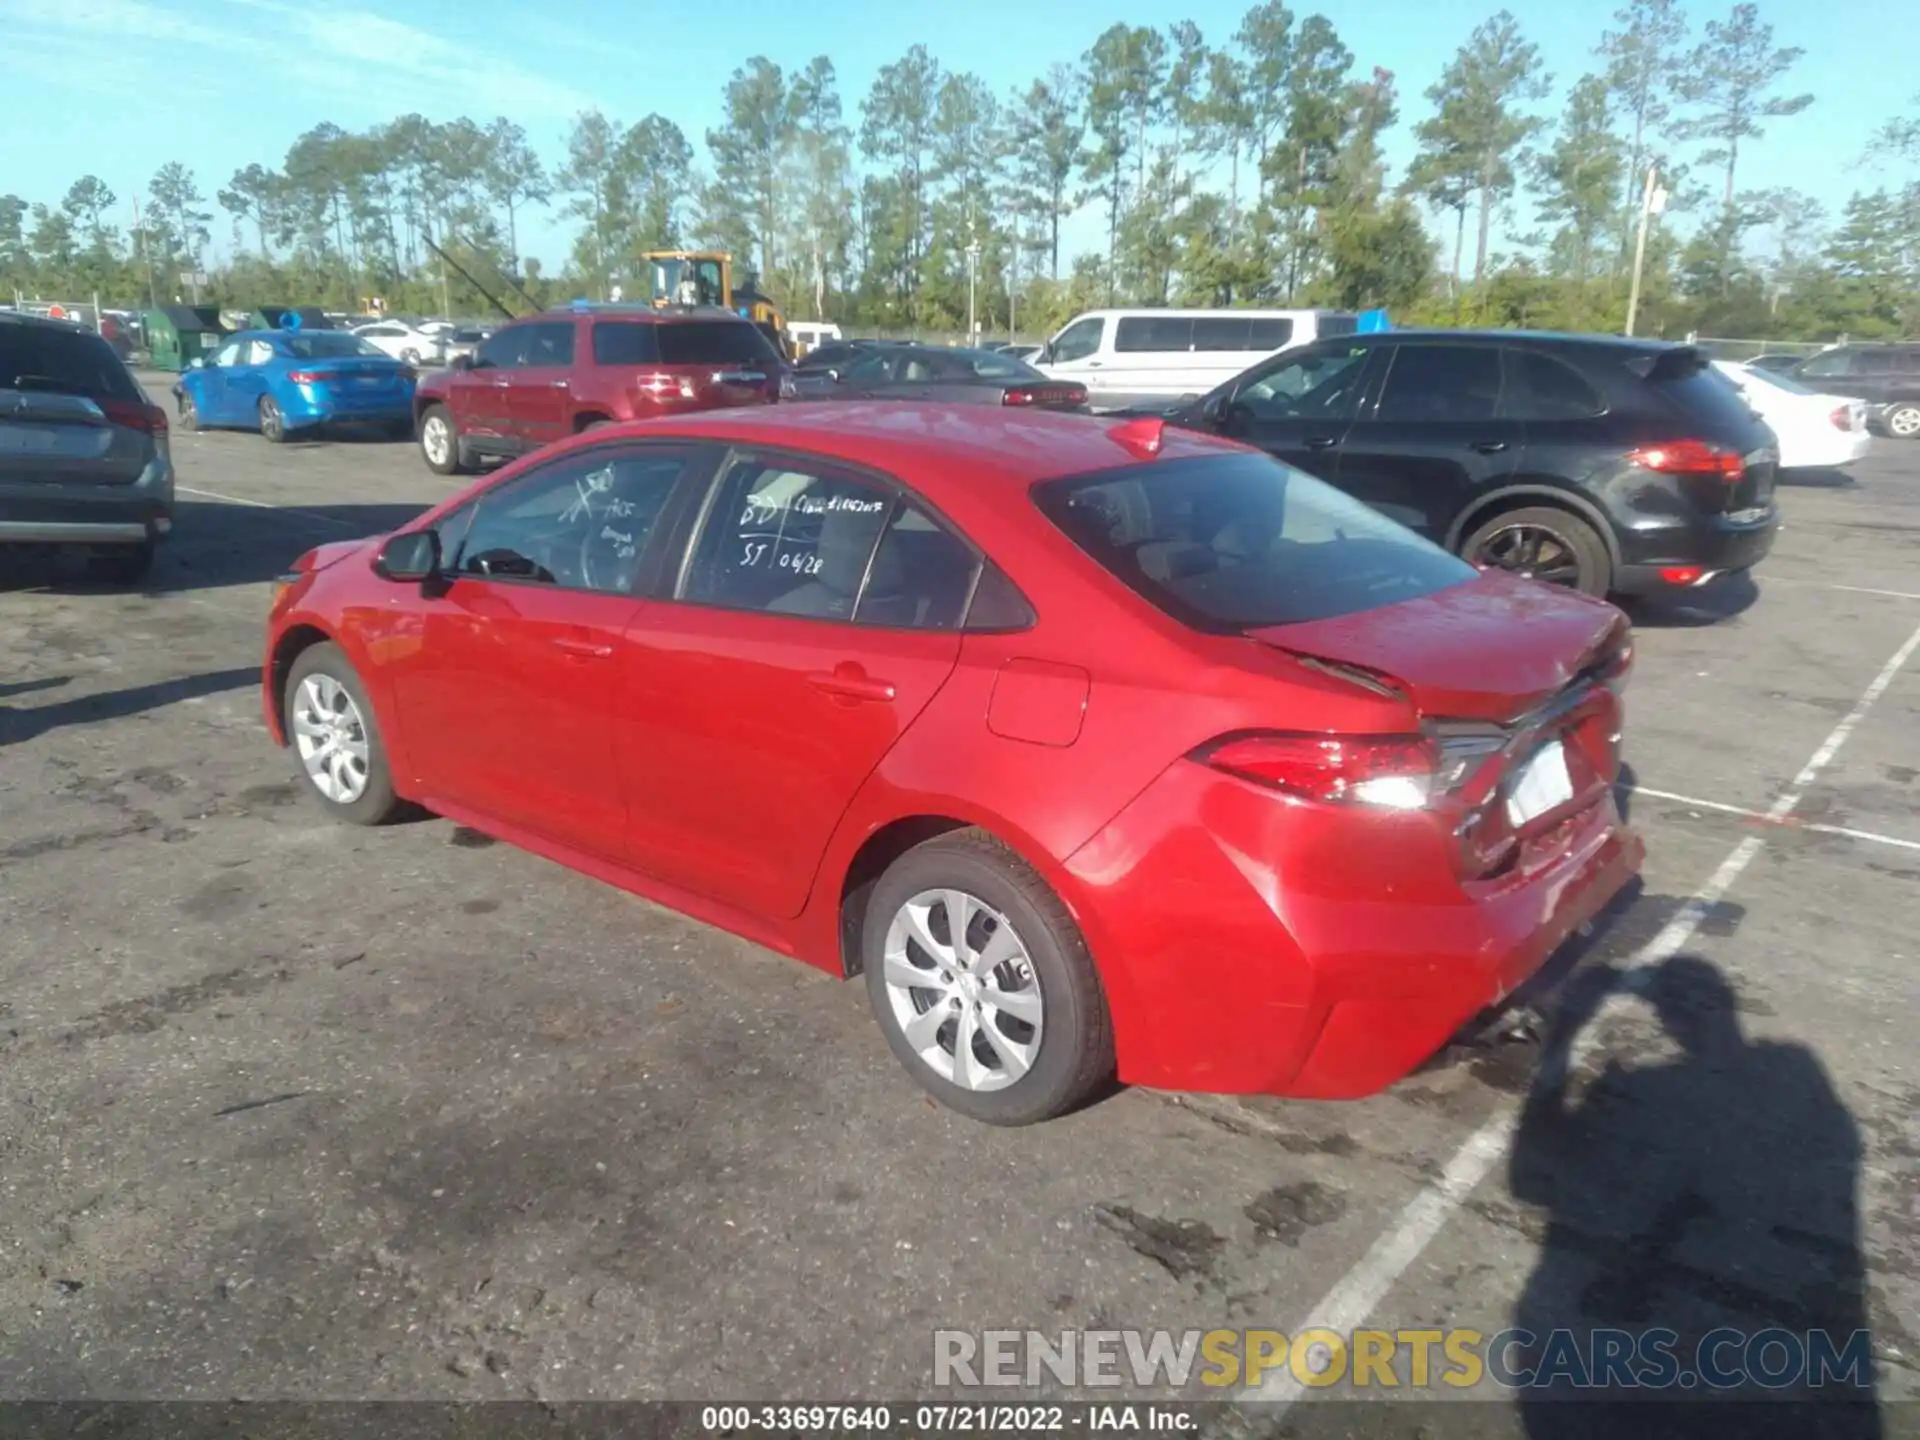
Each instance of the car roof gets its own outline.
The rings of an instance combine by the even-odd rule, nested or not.
[[[680,306],[661,308],[635,303],[588,303],[554,307],[534,315],[519,317],[501,326],[528,323],[551,323],[583,318],[670,323],[719,320],[751,325],[749,319],[730,309],[714,306]]]
[[[95,334],[91,327],[72,320],[37,315],[26,312],[10,310],[0,310],[0,320],[34,328],[85,334]]]
[[[947,488],[999,483],[1021,489],[1042,480],[1201,455],[1241,451],[1243,446],[1168,425],[1162,431],[1162,448],[1156,460],[1144,459],[1112,433],[1124,423],[1109,417],[1029,411],[1010,413],[974,405],[886,402],[803,402],[708,411],[645,421],[631,427],[634,435],[685,435],[746,445],[785,446],[898,474],[910,471],[914,485],[936,499]]]
[[[1393,343],[1397,342],[1436,343],[1465,340],[1504,343],[1530,343],[1610,349],[1625,355],[1658,353],[1689,348],[1684,343],[1645,338],[1613,336],[1584,333],[1503,329],[1411,328],[1361,334],[1324,337],[1334,343]]]

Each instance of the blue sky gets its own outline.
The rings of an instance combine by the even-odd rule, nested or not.
[[[1009,0],[904,4],[894,0],[739,0],[714,7],[641,0],[582,0],[540,7],[503,0],[416,0],[382,9],[312,0],[0,0],[0,191],[52,203],[80,173],[97,173],[120,195],[123,227],[130,198],[166,160],[186,161],[209,196],[241,165],[278,162],[299,133],[325,119],[355,130],[415,109],[437,119],[505,114],[522,123],[549,161],[558,156],[570,115],[592,104],[626,124],[654,110],[678,123],[698,148],[732,69],[757,52],[792,70],[819,52],[834,59],[851,121],[877,69],[920,41],[950,69],[975,71],[1004,96],[1057,61],[1073,61],[1114,20],[1162,26],[1189,17],[1216,43],[1235,30],[1246,0],[1143,1],[1121,9]],[[1807,51],[1789,83],[1818,97],[1807,113],[1780,121],[1742,158],[1741,188],[1784,185],[1810,192],[1836,214],[1850,192],[1889,180],[1861,158],[1868,135],[1892,115],[1912,112],[1920,83],[1897,37],[1912,35],[1912,0],[1762,0],[1778,41]],[[1389,158],[1404,163],[1427,85],[1495,0],[1362,0],[1327,8],[1356,58],[1357,75],[1376,64],[1396,74],[1404,119],[1389,141]],[[1616,0],[1574,10],[1565,0],[1508,0],[1526,33],[1540,45],[1557,87],[1542,113],[1556,114],[1565,86],[1595,65],[1592,48]],[[566,232],[554,217],[537,214],[522,230],[525,247],[551,265],[565,254]],[[1098,218],[1084,213],[1068,229],[1069,248],[1090,248],[1102,234]],[[225,213],[215,214],[216,251],[230,245]],[[1692,5],[1695,28],[1726,4]],[[193,77],[204,89],[193,98],[174,76]]]

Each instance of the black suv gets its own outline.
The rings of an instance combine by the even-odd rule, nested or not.
[[[0,544],[70,547],[86,551],[105,578],[136,582],[151,567],[156,541],[171,530],[175,500],[166,411],[151,402],[107,340],[73,323],[0,312]]]
[[[1896,438],[1920,439],[1920,342],[1881,344],[1850,344],[1838,346],[1804,359],[1785,373],[1818,391],[1866,401],[1870,422]]]
[[[1650,592],[1693,586],[1756,564],[1771,547],[1778,521],[1772,495],[1777,461],[1775,438],[1697,348],[1655,342],[1521,332],[1405,331],[1331,338],[1281,353],[1167,414],[1170,422],[1242,440],[1342,489],[1476,564],[1506,569],[1594,594]]]

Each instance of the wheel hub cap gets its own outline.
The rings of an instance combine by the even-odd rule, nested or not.
[[[1026,947],[1007,917],[967,891],[945,889],[920,892],[900,906],[890,923],[883,955],[885,991],[892,1018],[914,1053],[937,1075],[963,1089],[985,1092],[1006,1088],[1024,1076],[1037,1058],[1044,1028],[1044,1002]]]
[[[290,724],[297,751],[311,783],[327,799],[344,804],[354,803],[365,791],[369,776],[370,745],[364,721],[350,693],[333,677],[318,672],[303,679],[291,710]]]

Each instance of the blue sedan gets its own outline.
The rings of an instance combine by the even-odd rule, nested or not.
[[[294,433],[332,423],[379,426],[397,435],[411,435],[415,373],[411,367],[386,355],[367,342],[343,331],[291,330],[238,332],[183,374],[175,389],[182,428],[256,428],[269,442],[282,443]]]

